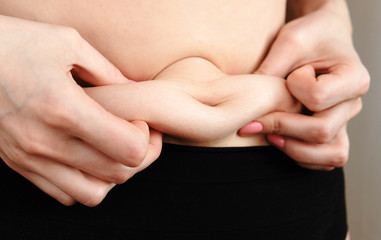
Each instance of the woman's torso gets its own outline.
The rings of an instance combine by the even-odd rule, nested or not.
[[[286,0],[241,0],[237,1],[229,0],[214,1],[210,0],[167,0],[155,1],[151,0],[139,1],[44,1],[31,0],[27,1],[8,1],[0,0],[0,14],[32,20],[73,27],[88,41],[117,67],[126,77],[138,81],[153,79],[162,71],[170,65],[175,62],[188,57],[198,57],[206,59],[213,63],[223,72],[227,74],[244,74],[253,72],[261,61],[278,30],[284,22]],[[242,137],[236,136],[228,145],[234,146],[241,145],[261,145],[265,143],[262,136]]]

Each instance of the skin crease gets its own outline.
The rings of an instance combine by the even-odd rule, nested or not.
[[[315,15],[313,21],[309,15],[298,22],[307,24],[294,24],[287,25],[282,29],[270,51],[270,54],[265,58],[265,62],[260,67],[261,73],[283,77],[291,71],[308,63],[314,62],[314,59],[305,59],[306,51],[310,53],[311,50],[305,49],[297,53],[290,54],[285,50],[290,49],[302,49],[301,46],[311,44],[313,49],[314,44],[321,44],[325,45],[325,37],[330,39],[330,47],[335,49],[339,44],[343,50],[340,54],[341,58],[334,59],[330,58],[326,65],[336,65],[343,62],[351,66],[350,71],[344,71],[343,78],[345,81],[331,81],[335,84],[343,82],[346,83],[342,89],[352,93],[350,97],[354,99],[366,92],[367,86],[369,86],[369,76],[367,77],[366,71],[358,60],[357,54],[355,53],[351,44],[342,44],[341,38],[347,39],[346,32],[338,36],[334,30],[335,42],[330,37],[332,32],[327,32],[327,35],[320,34],[316,37],[312,37],[313,35],[309,32],[317,30],[313,26],[321,24],[321,26],[330,26],[332,27],[337,26],[350,25],[346,18],[333,18],[330,14],[327,21],[327,15],[320,13],[326,12],[327,8]],[[149,49],[144,45],[136,45],[125,54],[119,55],[121,52],[117,45],[112,46],[111,43],[100,41],[103,36],[94,34],[94,39],[89,38],[90,35],[96,33],[94,29],[85,24],[81,25],[81,21],[77,21],[82,17],[85,18],[82,12],[88,12],[102,16],[109,14],[109,11],[118,13],[121,9],[119,5],[115,5],[109,9],[100,13],[98,7],[93,1],[90,7],[95,7],[89,11],[80,11],[87,2],[82,0],[80,3],[81,5],[76,8],[79,12],[73,12],[72,4],[68,1],[63,2],[53,1],[47,1],[39,2],[39,6],[38,10],[34,1],[24,1],[21,5],[14,1],[2,1],[0,10],[2,14],[11,15],[28,19],[60,24],[67,20],[74,28],[76,24],[83,26],[82,32],[79,25],[78,28],[83,36],[98,50],[114,63],[121,70],[125,63],[134,64],[144,61],[147,64],[141,67],[146,70],[150,70],[142,74],[134,68],[129,65],[128,70],[122,70],[123,74],[127,75],[131,78],[135,78],[137,80],[152,79],[161,71],[157,70],[164,66],[158,66],[156,70],[152,68],[152,62],[158,61],[162,61],[163,53],[152,51],[140,53],[138,51]],[[261,119],[261,127],[257,127],[252,133],[257,133],[259,129],[264,129],[262,133],[270,133],[272,132],[286,135],[290,135],[294,138],[285,138],[285,145],[283,149],[287,154],[296,153],[293,149],[297,147],[304,150],[297,152],[296,161],[302,163],[312,155],[316,155],[315,151],[321,151],[326,153],[325,158],[330,160],[331,156],[336,156],[338,151],[332,149],[347,149],[346,144],[338,145],[337,142],[343,142],[342,139],[347,139],[346,132],[341,130],[339,134],[333,130],[328,134],[334,136],[318,140],[310,138],[317,137],[314,134],[309,138],[303,135],[303,132],[308,132],[308,129],[314,128],[318,132],[320,126],[326,127],[328,122],[337,126],[334,127],[329,125],[329,129],[343,129],[340,126],[350,118],[357,114],[361,106],[359,107],[358,101],[350,101],[340,107],[334,109],[340,109],[328,112],[322,111],[321,115],[325,117],[320,121],[311,121],[299,116],[289,115],[284,115],[280,118],[279,112],[273,115],[269,115]],[[25,162],[16,161],[12,159],[14,161],[6,161],[6,158],[2,152],[2,158],[14,169],[51,195],[67,205],[72,204],[75,200],[90,205],[95,205],[101,201],[113,185],[108,182],[99,181],[91,187],[84,182],[82,189],[90,189],[83,197],[83,190],[79,189],[75,190],[70,189],[70,186],[64,186],[60,183],[54,182],[54,178],[59,178],[59,176],[50,176],[48,170],[43,171],[42,168],[34,168],[31,172],[31,166],[25,167]],[[67,59],[93,59],[92,64],[85,64],[82,62],[71,62],[66,66],[72,66],[86,82],[93,78],[92,84],[96,85],[115,84],[123,83],[128,81],[120,77],[104,79],[100,77],[94,78],[94,69],[104,69],[101,67],[92,67],[89,72],[89,66],[94,65],[97,61],[102,62],[105,60],[99,60],[99,57],[93,57],[89,58],[91,51],[83,51],[85,45],[81,44],[76,46],[72,52],[76,52],[83,57],[71,58]],[[266,46],[261,50],[251,48],[252,53],[255,52],[260,56],[257,60],[253,59],[246,61],[247,59],[239,61],[236,58],[233,64],[227,64],[223,62],[219,62],[219,68],[224,69],[225,72],[231,73],[235,73],[254,70],[265,53]],[[124,181],[133,175],[135,171],[139,171],[149,164],[149,156],[140,169],[133,169],[122,167],[122,172],[120,169],[121,166],[114,168],[118,173],[113,172],[110,176],[120,176],[118,182]],[[92,18],[92,23],[97,23],[107,33],[105,28],[114,25],[119,27],[121,32],[126,31],[132,31],[127,28],[123,28],[114,21],[103,21],[99,18]],[[303,165],[307,167],[324,169],[333,167],[331,162],[326,163],[324,158],[320,159],[316,159],[312,165]],[[272,26],[262,26],[267,29],[272,29],[270,35],[264,38],[264,42],[268,42],[265,46],[269,45],[269,39],[276,35],[277,30],[282,23],[279,22]],[[74,166],[75,169],[66,169],[68,174],[73,174],[70,176],[78,176],[76,181],[80,187],[83,172],[75,170],[79,166]],[[339,121],[329,121],[332,119],[337,119],[340,113],[346,109],[350,110],[347,118]],[[340,6],[335,5],[334,8],[329,8],[329,11],[338,12],[337,16],[345,16],[345,8],[343,12]],[[298,122],[297,127],[301,129],[307,123],[312,123],[305,126],[306,130],[302,131],[302,137],[298,132],[291,134],[295,130],[295,126],[292,126],[292,122]],[[96,176],[102,179],[105,179],[104,173],[97,173],[92,169],[81,169],[86,172]],[[44,40],[52,42],[56,40],[48,37],[56,33],[55,28],[51,27]],[[294,41],[289,41],[294,36],[306,36],[302,42]],[[142,41],[142,36],[135,33],[131,39],[132,43],[136,40]],[[98,75],[117,76],[116,71],[107,72],[102,74],[95,74]],[[218,47],[203,45],[209,50],[221,51]],[[225,54],[230,56],[228,57],[236,56],[237,48]],[[301,2],[307,6],[312,1],[297,1],[301,10],[302,8]],[[74,22],[66,12],[71,12],[76,15],[76,22]],[[43,50],[40,50],[38,55],[44,56],[46,60],[50,58],[42,54],[47,49],[45,44]],[[282,123],[278,129],[271,126],[278,126],[273,122],[281,122],[277,119],[281,119]],[[67,35],[71,36],[71,32],[67,30],[61,39],[66,39]],[[157,41],[157,49],[164,47],[163,42]],[[118,34],[105,34],[109,37],[117,36],[120,40],[120,31]],[[318,58],[323,59],[327,56],[319,56],[319,51],[313,58]],[[90,151],[97,154],[97,159],[104,159],[104,156],[100,157],[99,152]],[[308,100],[302,97],[300,100],[308,106]],[[57,89],[63,89],[58,83],[52,90]],[[66,48],[59,48],[64,49],[70,52],[73,49],[67,48],[67,43],[64,43]],[[306,11],[303,10],[303,13],[297,13],[302,16],[312,10]],[[200,43],[205,43],[206,39],[196,39]],[[161,40],[169,35],[161,33]],[[275,7],[268,7],[268,11],[274,11]],[[259,15],[271,16],[271,14],[263,14],[262,10]],[[342,1],[331,1],[340,5]],[[110,4],[105,2],[99,1],[98,4]],[[126,49],[125,43],[122,43],[122,49]],[[72,147],[82,143],[77,141]],[[68,166],[72,166],[73,162],[67,162]],[[281,62],[282,59],[287,59],[287,63]],[[304,142],[295,141],[298,137]],[[347,98],[343,93],[337,95]],[[20,29],[16,32],[28,32]],[[47,99],[43,99],[39,103],[44,103]],[[109,158],[106,162],[104,164],[110,164]],[[158,56],[158,59],[153,59],[152,56]],[[80,103],[76,103],[76,107],[80,107]],[[86,140],[85,134],[80,136]],[[84,165],[88,165],[86,161],[82,161]],[[21,23],[17,22],[18,26],[22,27]],[[290,59],[290,56],[295,56],[295,59]],[[26,69],[23,66],[16,69]],[[57,74],[53,71],[50,76]],[[109,53],[104,49],[111,49]],[[91,106],[86,109],[92,109],[94,105]],[[11,40],[12,44],[18,41]],[[312,141],[312,144],[303,141]],[[125,61],[125,59],[133,59],[130,61]],[[150,35],[156,40],[155,35]],[[311,87],[309,91],[315,91]],[[119,131],[124,127],[118,127]],[[59,139],[55,139],[54,141],[62,141]],[[331,23],[327,25],[324,21]],[[28,38],[33,40],[29,34]],[[291,4],[296,1],[289,1]],[[146,28],[142,28],[137,30],[139,31]],[[106,69],[113,69],[111,66]],[[83,116],[85,119],[90,116]],[[125,19],[125,15],[120,14]],[[144,18],[139,20],[144,22]],[[148,29],[152,29],[148,24]],[[39,25],[38,29],[43,29]],[[21,39],[26,39],[24,35]],[[8,43],[2,45],[6,47]],[[198,54],[198,52],[193,52],[193,54]],[[7,66],[11,66],[8,61]],[[335,73],[335,68],[331,70]],[[27,75],[30,80],[31,75]],[[326,88],[330,88],[329,83]],[[86,100],[82,96],[81,100]],[[147,126],[142,125],[142,129]],[[45,142],[52,142],[51,138],[50,140]],[[59,3],[64,5],[57,6]],[[30,29],[30,25],[29,24],[27,29]],[[64,31],[58,31],[60,34]],[[78,40],[78,37],[72,38]],[[176,59],[181,56],[175,56]],[[170,62],[175,61],[172,58]],[[69,7],[71,11],[67,11]],[[150,139],[154,139],[151,135]],[[278,14],[283,16],[283,13]],[[7,35],[12,37],[12,34]],[[330,48],[327,48],[328,53]],[[44,64],[39,65],[44,67]],[[73,95],[72,98],[78,95]],[[14,143],[10,142],[11,146]],[[118,15],[116,13],[116,20]],[[151,62],[146,60],[153,60]],[[256,14],[250,14],[253,16]],[[316,23],[315,25],[310,23]],[[252,45],[256,45],[251,42]],[[69,70],[66,68],[66,72]],[[64,99],[68,99],[66,96]],[[113,158],[117,158],[115,155]]]

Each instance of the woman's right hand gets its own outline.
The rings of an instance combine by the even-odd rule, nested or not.
[[[0,156],[8,166],[32,182],[42,190],[65,205],[70,205],[77,201],[89,206],[93,206],[101,202],[111,188],[117,183],[123,183],[135,173],[146,167],[159,156],[161,148],[161,134],[155,131],[150,131],[150,137],[144,136],[136,129],[135,125],[147,132],[148,126],[143,122],[130,123],[109,113],[84,93],[83,89],[75,82],[71,74],[73,72],[86,82],[95,86],[124,83],[128,81],[115,67],[89,44],[74,30],[70,28],[28,21],[4,16],[0,17]]]

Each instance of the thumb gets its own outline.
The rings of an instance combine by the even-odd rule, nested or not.
[[[361,87],[358,87],[361,83],[355,84],[348,84],[354,81],[359,81],[356,79],[361,79],[361,81],[366,82],[362,79],[367,79],[367,71],[364,71],[356,73],[355,69],[344,65],[340,65],[330,68],[327,72],[317,75],[312,65],[305,65],[293,71],[287,78],[286,84],[291,94],[296,98],[311,111],[318,112],[329,108],[343,101],[356,98]],[[364,92],[367,90],[365,85],[361,91]],[[352,85],[357,87],[351,87]]]
[[[78,48],[76,62],[72,63],[72,65],[74,73],[79,76],[82,80],[95,86],[109,85],[116,84],[120,84],[127,83],[128,79],[109,61],[86,41],[84,39],[80,39],[84,42],[79,50]]]
[[[259,67],[255,72],[255,73],[259,74],[275,76],[279,77],[284,78],[298,66],[301,59],[302,53],[300,48],[294,46],[297,45],[292,43],[294,42],[286,39],[288,39],[287,35],[280,33],[276,38],[269,50],[265,58],[262,62]]]
[[[318,106],[320,103],[319,98],[320,92],[324,89],[318,86],[322,85],[316,77],[316,73],[314,68],[310,65],[305,65],[291,72],[286,80],[287,87],[291,94],[303,104],[311,111],[319,111]]]

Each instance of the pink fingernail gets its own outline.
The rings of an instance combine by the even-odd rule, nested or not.
[[[251,131],[256,132],[261,132],[263,129],[263,125],[261,123],[257,122],[252,122],[248,124],[248,125],[251,130]]]
[[[241,129],[241,133],[246,134],[251,134],[260,133],[263,129],[263,125],[261,123],[257,122],[251,122],[245,126]]]
[[[273,144],[280,148],[283,148],[285,143],[285,141],[284,137],[277,135],[267,135],[267,139]]]

